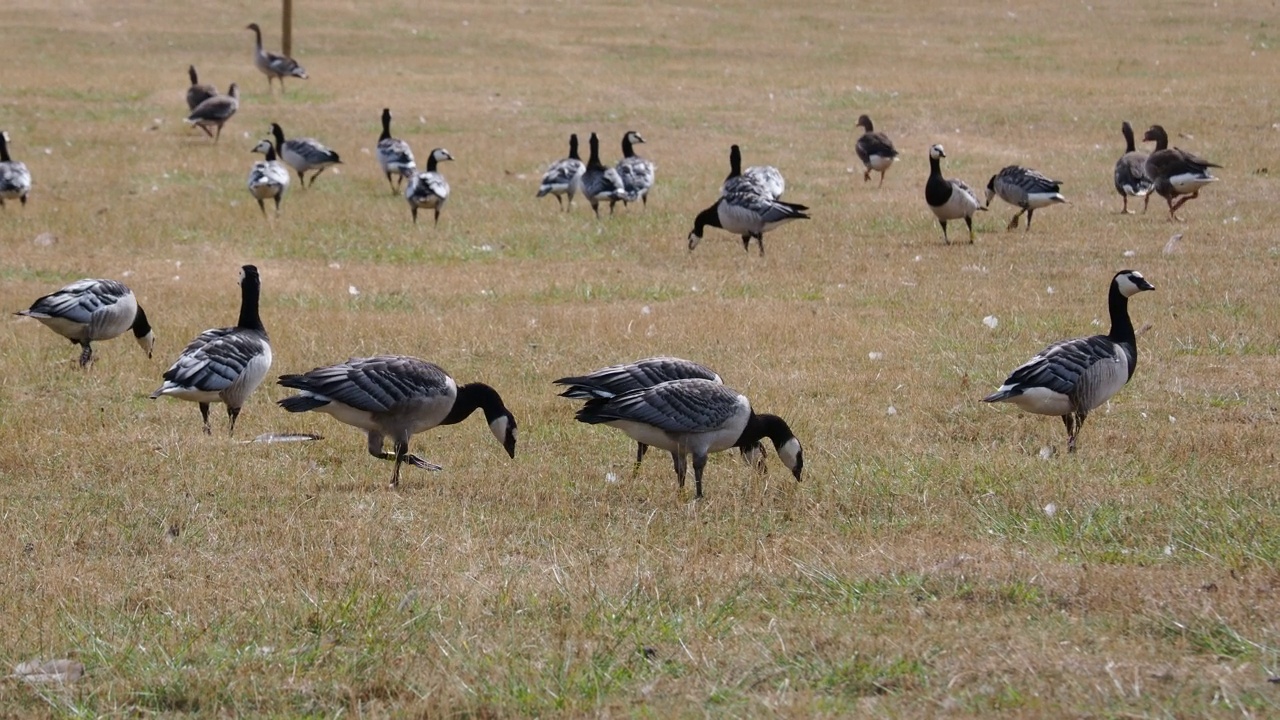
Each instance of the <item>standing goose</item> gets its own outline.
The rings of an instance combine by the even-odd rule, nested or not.
[[[730,151],[730,171],[722,185],[722,194],[735,189],[742,182],[747,182],[755,186],[762,193],[775,200],[779,199],[785,190],[785,179],[777,168],[770,166],[752,166],[743,170],[741,166],[741,155],[740,146],[733,144]]]
[[[245,27],[255,33],[255,44],[254,63],[256,68],[267,76],[269,84],[269,91],[274,89],[273,80],[279,79],[282,92],[284,91],[284,77],[289,76],[307,80],[308,75],[303,67],[290,57],[264,50],[262,42],[261,31],[257,23],[251,23]]]
[[[687,456],[692,455],[695,477],[695,497],[701,499],[703,470],[709,454],[736,447],[751,451],[766,437],[772,441],[781,460],[799,482],[803,466],[802,447],[784,420],[774,415],[756,415],[746,397],[716,382],[706,379],[678,379],[612,397],[589,399],[576,415],[576,420],[589,424],[606,424],[619,429],[638,442],[665,450],[672,454],[679,487],[683,489],[687,468]]]
[[[197,72],[193,65],[189,65],[188,73],[190,81],[190,85],[187,91],[186,100],[188,105],[189,111],[193,110],[197,107],[205,100],[218,94],[216,87],[210,84],[204,83],[199,83]]]
[[[1038,414],[1061,416],[1068,433],[1068,452],[1075,452],[1077,436],[1090,411],[1106,402],[1132,378],[1137,362],[1136,334],[1128,312],[1128,299],[1136,293],[1156,289],[1138,271],[1122,270],[1114,276],[1109,289],[1109,308],[1111,327],[1109,334],[1060,341],[1050,345],[1013,371],[997,392],[983,398],[983,402],[1011,402],[1024,411]]]
[[[240,274],[241,298],[240,317],[235,327],[205,330],[185,348],[175,362],[163,375],[164,383],[149,396],[153,399],[166,395],[199,403],[205,434],[211,434],[209,419],[210,403],[226,403],[231,435],[243,404],[265,378],[272,362],[272,351],[267,333],[259,314],[260,277],[256,266],[244,265]]]
[[[8,149],[9,137],[7,132],[0,131],[0,207],[4,206],[4,200],[19,200],[24,207],[32,185],[31,175],[26,165],[22,162],[12,160]]]
[[[695,218],[694,226],[688,237],[688,248],[691,253],[702,239],[705,226],[716,227],[741,236],[745,251],[749,249],[750,239],[756,239],[763,257],[763,234],[787,222],[798,219],[809,219],[807,206],[775,199],[760,187],[748,181],[739,182],[729,181],[720,198],[711,206],[699,213]]]
[[[313,138],[294,138],[286,141],[281,127],[273,122],[270,127],[276,142],[277,155],[298,174],[300,183],[304,188],[313,185],[316,178],[327,168],[342,162],[338,154]],[[315,170],[308,184],[305,179],[304,173]]]
[[[384,108],[381,115],[382,131],[377,144],[377,155],[380,166],[385,175],[393,192],[398,192],[400,185],[404,178],[416,172],[416,162],[411,148],[407,142],[391,136],[390,125],[392,117],[389,108]],[[392,178],[394,174],[396,179],[393,184]]]
[[[989,208],[990,201],[997,195],[1006,202],[1020,208],[1019,212],[1012,217],[1007,226],[1008,231],[1016,228],[1023,213],[1027,215],[1026,230],[1030,230],[1034,211],[1054,204],[1067,203],[1067,199],[1059,192],[1061,183],[1033,170],[1012,164],[991,177],[987,186],[985,207]]]
[[[569,154],[567,158],[555,162],[545,171],[537,196],[541,198],[550,193],[556,197],[558,206],[563,206],[566,212],[571,209],[575,194],[582,189],[582,180],[587,166],[580,160],[578,138],[577,134],[571,134],[569,141]],[[568,195],[568,204],[562,203],[561,195]]]
[[[863,114],[859,117],[856,126],[864,128],[864,132],[858,139],[855,146],[855,152],[865,168],[864,177],[864,182],[869,181],[872,170],[880,173],[879,187],[883,185],[884,175],[896,160],[899,155],[891,140],[885,133],[874,131],[873,123],[868,115]]]
[[[963,181],[956,179],[944,179],[940,169],[940,159],[946,157],[943,146],[935,143],[930,149],[930,174],[927,180],[925,190],[925,199],[939,221],[944,233],[944,242],[950,245],[947,233],[947,223],[951,220],[964,219],[969,231],[969,243],[973,244],[975,237],[972,224],[972,217],[975,212],[986,209],[979,201],[976,193]]]
[[[611,214],[615,203],[626,198],[626,192],[622,179],[614,168],[604,167],[599,158],[599,141],[594,131],[589,138],[590,153],[582,180],[582,189],[598,219],[600,217],[598,205],[603,200],[609,201]]]
[[[384,355],[366,358],[353,358],[343,363],[314,369],[302,375],[282,375],[277,382],[282,386],[299,390],[300,394],[280,400],[278,404],[289,412],[321,411],[341,422],[366,431],[369,453],[376,458],[395,461],[390,486],[398,486],[401,463],[405,462],[423,469],[438,470],[442,468],[407,452],[411,436],[439,426],[460,423],[478,409],[483,411],[490,430],[511,458],[515,456],[517,422],[496,390],[482,382],[460,386],[439,366],[413,357],[398,355]],[[384,441],[387,437],[393,442],[394,452],[383,451]]]
[[[1144,152],[1137,151],[1132,127],[1128,121],[1123,121],[1121,129],[1126,142],[1126,151],[1116,162],[1114,172],[1114,186],[1123,199],[1122,214],[1128,214],[1127,201],[1130,196],[1143,198],[1143,213],[1147,210],[1153,183],[1146,173],[1145,165],[1148,155]]]
[[[36,319],[57,333],[82,347],[79,364],[83,369],[93,360],[92,341],[112,339],[131,329],[136,340],[150,359],[155,343],[155,336],[144,311],[129,288],[117,281],[105,279],[82,279],[38,299],[27,309],[14,314]]]
[[[428,208],[434,211],[433,225],[437,227],[440,213],[449,197],[450,191],[449,183],[437,170],[437,162],[454,160],[451,154],[443,148],[435,148],[428,157],[426,172],[413,175],[405,191],[405,197],[410,207],[415,226],[419,208]]]
[[[226,95],[215,95],[201,102],[184,121],[201,129],[209,136],[214,138],[216,143],[219,138],[222,127],[238,110],[239,95],[238,84],[232,82]],[[216,128],[216,134],[209,131],[210,126]]]
[[[624,203],[640,201],[647,207],[647,194],[653,185],[655,177],[655,167],[653,162],[635,154],[633,144],[644,144],[644,140],[636,131],[626,131],[621,142],[623,157],[614,167],[622,180],[626,195]]]
[[[1144,133],[1143,142],[1156,142],[1155,150],[1147,157],[1144,168],[1147,176],[1153,181],[1153,190],[1168,202],[1171,220],[1182,221],[1176,215],[1176,211],[1187,201],[1198,198],[1199,189],[1219,179],[1209,174],[1209,169],[1222,167],[1181,149],[1168,147],[1168,135],[1161,125],[1153,125]],[[1174,204],[1174,198],[1180,195],[1185,195]]]
[[[264,154],[266,159],[254,163],[250,171],[247,184],[250,193],[256,199],[265,218],[266,216],[264,201],[269,198],[274,200],[276,216],[279,215],[281,201],[290,183],[290,177],[287,168],[278,161],[275,149],[270,140],[264,138],[250,151]]]

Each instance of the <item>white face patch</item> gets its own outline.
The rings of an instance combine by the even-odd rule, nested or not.
[[[1117,278],[1117,284],[1122,295],[1127,298],[1141,291],[1143,289],[1133,282],[1132,278],[1144,279],[1142,275],[1136,271],[1132,271]]]
[[[507,430],[509,422],[507,416],[500,416],[489,425],[492,433],[499,442],[505,445],[507,438]]]
[[[798,457],[801,451],[801,446],[798,440],[793,437],[777,449],[779,457],[787,468],[793,470],[796,466]]]
[[[154,332],[148,332],[145,336],[135,338],[138,343],[150,358],[152,356],[156,338],[155,337]]]
[[[930,157],[934,159],[945,157],[945,153],[943,149],[943,146],[939,144],[936,144],[931,147],[930,152]]]

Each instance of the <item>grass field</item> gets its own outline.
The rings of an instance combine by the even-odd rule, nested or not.
[[[1275,232],[1280,32],[1272,5],[1260,2],[1000,3],[636,3],[298,2],[293,53],[312,75],[272,95],[251,62],[253,20],[279,50],[276,3],[11,0],[0,8],[9,65],[0,78],[0,126],[36,178],[30,204],[0,209],[0,308],[10,312],[80,276],[120,278],[137,292],[160,338],[151,361],[127,338],[101,343],[88,373],[74,367],[78,350],[31,319],[0,322],[0,566],[0,662],[67,657],[85,664],[85,678],[65,686],[0,680],[0,716],[516,717],[521,716],[1264,717],[1280,709],[1280,496],[1276,483],[1280,247]],[[418,436],[411,447],[445,471],[406,470],[398,492],[385,487],[391,466],[366,455],[363,435],[322,415],[290,416],[273,405],[287,392],[268,381],[247,404],[231,441],[220,406],[209,438],[192,403],[146,399],[189,338],[236,320],[238,266],[258,265],[277,375],[372,353],[410,353],[498,389],[520,422],[520,448],[511,461],[477,418]],[[805,479],[797,485],[774,457],[762,477],[725,452],[708,464],[705,501],[677,493],[669,462],[656,452],[632,477],[633,446],[620,432],[578,424],[551,379],[657,353],[704,361],[762,410],[784,416],[806,447]],[[1158,289],[1131,302],[1141,355],[1134,381],[1089,420],[1071,457],[1060,421],[978,401],[1048,341],[1105,330],[1107,281],[1123,267],[1139,268]],[[568,134],[598,132],[610,164],[625,130],[639,130],[659,175],[649,203],[597,221],[581,201],[570,215],[533,196],[546,163],[564,156]],[[944,172],[978,186],[1005,164],[1022,163],[1062,180],[1071,204],[1039,212],[1031,233],[1003,230],[1014,209],[997,201],[979,218],[977,243],[946,245],[923,199],[929,145],[946,145]],[[1157,197],[1147,215],[1121,216],[1110,178],[1126,118],[1139,130],[1161,122],[1177,143],[1226,167],[1174,225]],[[684,248],[694,215],[714,200],[734,142],[750,164],[775,164],[814,217],[768,234],[764,258],[714,229],[692,255]],[[280,219],[264,221],[243,182],[271,121],[336,148],[347,163],[285,198]],[[453,194],[437,228],[411,225],[407,204],[388,190],[372,153],[384,105],[420,159],[445,146]],[[188,63],[219,88],[239,81],[243,102],[217,145],[182,123]],[[881,189],[864,181],[852,149],[865,111],[904,153]],[[319,432],[315,444],[242,444],[260,433]]]

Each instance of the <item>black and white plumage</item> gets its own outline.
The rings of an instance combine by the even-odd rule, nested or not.
[[[415,226],[419,208],[433,209],[434,213],[433,225],[437,225],[441,210],[449,198],[450,186],[444,176],[437,171],[438,162],[454,160],[452,156],[445,148],[435,148],[428,157],[426,172],[412,174],[410,182],[405,190],[405,197],[410,207]]]
[[[290,184],[290,176],[288,170],[277,158],[274,146],[270,140],[264,138],[250,152],[265,154],[265,159],[254,163],[250,170],[247,183],[249,192],[256,199],[263,214],[266,218],[264,200],[270,199],[274,200],[276,216],[279,215],[281,201]]]
[[[216,87],[210,84],[199,82],[197,72],[193,65],[189,65],[188,73],[190,81],[190,84],[186,94],[186,100],[189,111],[193,110],[197,107],[205,100],[218,94]]]
[[[384,108],[381,115],[382,131],[376,147],[377,156],[379,164],[386,177],[393,192],[398,192],[401,183],[405,177],[411,177],[417,168],[412,149],[406,141],[392,137],[390,127],[392,116],[389,108]],[[391,180],[394,174],[396,181]]]
[[[1127,203],[1129,197],[1143,197],[1143,212],[1146,212],[1153,186],[1151,179],[1147,176],[1145,166],[1148,154],[1137,150],[1133,131],[1129,121],[1123,121],[1121,130],[1126,142],[1126,151],[1116,162],[1114,170],[1114,186],[1123,199],[1122,214],[1129,214]]]
[[[589,202],[598,219],[600,216],[598,206],[601,201],[609,201],[612,215],[615,203],[626,198],[626,191],[622,179],[615,168],[603,166],[599,156],[599,139],[593,131],[589,138],[589,156],[582,179],[582,192]]]
[[[26,165],[22,162],[12,160],[8,147],[9,137],[7,132],[0,132],[0,207],[3,207],[5,200],[19,200],[24,207],[32,185],[32,176]]]
[[[440,470],[437,466],[407,452],[411,436],[439,426],[460,423],[477,410],[482,410],[491,432],[511,458],[515,457],[517,422],[496,390],[482,382],[460,386],[438,365],[411,356],[385,355],[366,358],[353,358],[343,363],[314,369],[302,375],[282,375],[277,382],[282,386],[299,390],[300,394],[279,401],[279,405],[289,412],[320,411],[367,433],[369,453],[376,458],[395,461],[390,487],[398,486],[400,466],[404,462],[425,469]],[[386,438],[393,442],[394,452],[384,452],[383,447]]]
[[[1147,157],[1144,167],[1146,174],[1153,182],[1153,190],[1167,201],[1171,220],[1180,221],[1175,212],[1187,201],[1198,198],[1199,189],[1219,179],[1210,174],[1209,169],[1223,167],[1187,151],[1168,146],[1168,135],[1161,125],[1153,125],[1144,133],[1143,142],[1156,142],[1155,150]],[[1173,198],[1184,195],[1175,203]]]
[[[189,115],[184,122],[198,127],[217,142],[223,125],[235,115],[238,109],[239,99],[238,84],[232,82],[226,95],[219,94],[202,101]],[[216,134],[210,131],[210,127],[216,128]]]
[[[569,140],[569,153],[568,157],[555,162],[544,173],[537,195],[539,198],[551,193],[556,197],[558,206],[563,206],[566,212],[570,209],[575,195],[582,190],[582,180],[587,166],[580,160],[578,138],[576,134],[571,134]],[[563,203],[561,197],[566,194],[568,198],[568,204]]]
[[[283,81],[286,76],[302,79],[308,79],[308,75],[304,68],[293,59],[284,55],[264,50],[262,42],[261,30],[257,23],[251,23],[245,28],[254,32],[255,36],[254,64],[257,69],[268,77],[269,90],[273,90],[273,80],[279,79],[282,92],[284,91]]]
[[[1027,412],[1061,417],[1067,429],[1069,453],[1075,451],[1077,436],[1090,411],[1108,401],[1131,379],[1137,364],[1136,334],[1128,312],[1128,299],[1136,293],[1156,289],[1138,271],[1120,270],[1111,281],[1108,299],[1111,328],[1108,334],[1059,341],[1050,345],[1013,371],[998,391],[984,398],[983,402],[1010,402]]]
[[[129,288],[117,281],[106,279],[82,279],[38,299],[27,309],[14,314],[36,319],[57,333],[82,347],[78,365],[85,368],[92,360],[91,342],[112,339],[131,329],[137,342],[150,358],[154,348],[155,336],[144,311]]]
[[[864,132],[858,139],[855,146],[855,151],[859,159],[864,164],[864,182],[869,181],[873,170],[880,173],[880,181],[878,185],[882,186],[886,172],[898,158],[899,154],[892,141],[885,133],[876,131],[871,120],[868,115],[863,114],[859,118],[856,126],[864,128]]]
[[[683,489],[687,468],[687,457],[692,454],[695,477],[695,496],[701,499],[703,470],[709,454],[735,447],[752,450],[766,437],[772,441],[780,459],[799,481],[803,466],[802,447],[784,420],[774,415],[757,415],[746,397],[723,385],[708,379],[679,379],[665,382],[612,397],[589,399],[576,415],[578,421],[590,424],[606,424],[621,430],[635,441],[665,450],[672,454],[679,486]]]
[[[655,180],[655,166],[653,162],[636,154],[633,146],[645,142],[638,132],[628,130],[624,135],[621,142],[623,157],[616,165],[615,169],[622,181],[625,191],[624,205],[629,202],[641,201],[647,208],[647,195]]]
[[[950,245],[947,230],[947,221],[963,219],[968,227],[970,245],[976,240],[971,219],[976,212],[986,210],[979,201],[977,194],[965,183],[958,179],[947,179],[943,177],[940,168],[940,159],[946,157],[942,144],[935,144],[930,149],[930,171],[925,188],[925,199],[943,229],[945,243]]]
[[[313,138],[305,137],[286,140],[282,129],[278,123],[271,123],[271,130],[276,143],[277,156],[296,171],[302,188],[313,185],[316,179],[327,168],[342,162],[338,154]],[[305,173],[314,170],[309,183],[306,182]]]
[[[739,189],[742,183],[748,183],[754,186],[760,192],[775,200],[779,199],[785,190],[785,179],[777,168],[770,166],[752,166],[743,170],[741,166],[741,148],[735,144],[730,148],[730,171],[722,185],[721,192],[725,194]]]
[[[1055,204],[1068,203],[1067,199],[1060,192],[1060,181],[1053,180],[1037,171],[1016,165],[1009,165],[990,178],[986,192],[985,207],[989,208],[991,200],[998,195],[1002,200],[1019,208],[1019,212],[1012,217],[1007,226],[1008,231],[1016,228],[1023,213],[1027,215],[1026,230],[1030,230],[1034,211]]]
[[[199,403],[205,433],[210,435],[209,412],[211,403],[225,402],[230,422],[228,434],[233,434],[236,421],[243,405],[266,376],[272,363],[272,352],[267,332],[259,315],[260,276],[256,266],[245,264],[240,272],[241,304],[239,319],[235,327],[205,330],[185,348],[175,362],[163,375],[164,382],[150,397],[170,396]]]
[[[789,221],[811,218],[806,212],[809,208],[803,205],[777,200],[756,183],[731,181],[726,183],[723,193],[714,204],[701,212],[695,217],[694,226],[688,237],[688,248],[691,253],[702,239],[705,226],[716,227],[741,236],[745,250],[749,250],[749,243],[752,238],[757,240],[761,255],[764,255],[763,234]]]

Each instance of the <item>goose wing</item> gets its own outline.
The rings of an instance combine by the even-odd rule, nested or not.
[[[235,383],[255,359],[270,352],[266,333],[240,328],[208,329],[195,338],[183,351],[175,363],[164,373],[163,378],[166,382],[159,393],[166,388],[181,388],[209,392],[220,392]]]
[[[1011,373],[1002,386],[991,398],[1002,399],[1013,397],[1038,388],[1069,397],[1076,394],[1082,383],[1099,384],[1099,374],[1109,376],[1114,372],[1123,372],[1126,382],[1130,369],[1130,355],[1124,347],[1103,335],[1059,341],[1050,345]]]
[[[456,394],[456,385],[444,370],[435,364],[407,356],[386,355],[366,358],[353,358],[343,363],[314,369],[302,375],[284,375],[279,378],[279,385],[295,389],[364,411],[376,413],[390,412],[402,405],[413,401]]]
[[[24,163],[16,161],[0,162],[0,191],[6,191],[20,194],[29,190],[31,186],[31,175]]]
[[[772,166],[752,166],[743,171],[742,175],[751,179],[768,194],[775,199],[780,197],[785,192],[785,179],[778,169]]]
[[[568,386],[561,396],[573,399],[607,398],[677,379],[703,379],[718,383],[722,382],[720,376],[705,366],[688,360],[672,357],[653,357],[630,363],[605,367],[582,376],[566,377],[555,380],[554,384]]]
[[[1035,170],[1018,166],[1010,166],[1005,168],[998,174],[997,181],[1018,189],[1028,195],[1037,194],[1050,194],[1059,192],[1061,183],[1050,178]]]
[[[855,151],[864,164],[869,162],[871,156],[876,156],[894,158],[899,154],[892,142],[885,133],[875,132],[868,132],[859,137],[855,146]]]
[[[450,191],[450,187],[446,179],[438,173],[427,172],[418,174],[414,182],[406,192],[406,197],[412,201],[421,201],[432,197],[447,198]]]
[[[238,108],[238,100],[228,95],[218,95],[202,101],[190,114],[186,120],[193,123],[202,120],[209,121],[226,120],[235,114]]]
[[[542,186],[565,186],[582,177],[585,172],[585,164],[580,160],[566,158],[553,163],[547,170],[542,179]]]
[[[406,141],[393,138],[378,141],[377,150],[379,160],[384,169],[397,171],[406,170],[412,170],[416,168],[416,162],[411,147]]]
[[[691,433],[715,431],[743,410],[743,398],[736,392],[709,380],[691,379],[670,381],[648,388],[634,391],[608,399],[590,399],[576,415],[579,421],[594,424],[618,420],[642,423],[670,433]]]
[[[310,165],[315,165],[339,162],[338,154],[313,138],[295,138],[288,140],[284,143],[284,148],[299,156]]]
[[[638,199],[639,195],[650,188],[654,181],[655,169],[653,163],[644,158],[637,156],[621,159],[615,168],[622,182],[629,199]]]
[[[89,324],[93,314],[105,307],[113,306],[132,292],[121,283],[111,280],[81,279],[53,293],[37,299],[24,314],[36,317],[40,316],[62,318],[76,323]]]
[[[981,203],[978,198],[978,194],[968,185],[964,181],[957,179],[951,179],[949,181],[953,189],[967,195],[975,206],[981,206]]]
[[[296,61],[289,57],[271,52],[265,52],[266,60],[268,67],[275,73],[281,75],[288,75],[305,79],[308,77],[305,70]]]

